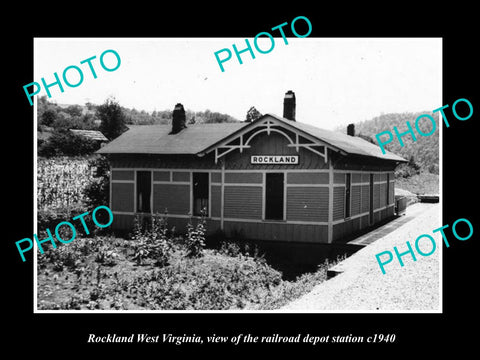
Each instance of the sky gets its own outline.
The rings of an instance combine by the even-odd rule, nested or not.
[[[60,92],[58,86],[51,87],[51,101],[60,104],[101,104],[112,95],[122,106],[150,112],[154,110],[173,110],[176,103],[182,103],[187,110],[198,111],[210,110],[230,114],[240,120],[244,120],[248,109],[254,105],[262,114],[271,113],[282,116],[284,93],[291,89],[296,94],[296,120],[327,129],[334,129],[348,124],[370,119],[383,113],[429,111],[442,106],[442,38],[287,38],[288,44],[280,37],[274,39],[274,49],[266,54],[261,54],[254,48],[253,39],[249,39],[255,55],[254,60],[248,51],[241,54],[243,64],[239,64],[232,47],[234,43],[240,51],[246,47],[245,38],[35,38],[34,45],[34,81],[41,83],[41,77],[48,83],[54,82],[54,71],[62,79],[63,70],[71,65],[77,66],[83,71],[84,81],[77,87],[68,87],[62,81],[64,92]],[[121,58],[121,63],[117,70],[109,72],[102,68],[99,61],[100,55],[107,50],[115,50]],[[221,72],[214,53],[227,47],[232,53],[232,59],[223,63],[225,71]],[[107,53],[104,58],[107,67],[114,67],[117,61],[112,53]],[[265,50],[271,46],[270,40],[263,36],[258,43],[259,48]],[[87,63],[79,63],[93,56],[97,57],[91,61],[97,75],[94,79]],[[67,77],[72,84],[79,80],[76,70],[68,70]],[[47,95],[43,87],[38,96]],[[219,57],[227,56],[225,51]]]

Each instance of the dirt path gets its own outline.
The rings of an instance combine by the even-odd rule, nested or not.
[[[441,311],[440,289],[441,275],[439,260],[443,250],[443,242],[439,233],[433,234],[432,230],[441,226],[440,204],[425,204],[417,203],[406,209],[418,214],[414,219],[405,223],[387,235],[365,247],[340,264],[343,272],[333,278],[318,285],[309,293],[282,308],[286,312],[338,311],[342,312],[381,311],[395,312],[410,311],[422,311],[437,312]],[[427,257],[420,256],[414,249],[417,259],[416,263],[410,255],[403,255],[404,267],[401,267],[395,255],[393,261],[385,266],[386,275],[382,273],[374,255],[383,251],[393,251],[393,246],[397,246],[400,253],[407,250],[407,239],[413,248],[417,237],[423,234],[429,234],[435,239],[437,247],[434,253]],[[430,252],[431,246],[427,239],[423,239],[420,243],[420,248],[425,252]]]

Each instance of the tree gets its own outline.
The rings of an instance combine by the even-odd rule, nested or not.
[[[105,101],[105,103],[97,107],[96,113],[98,118],[101,119],[100,130],[109,140],[113,140],[124,132],[128,129],[125,124],[126,122],[126,118],[120,106],[114,98],[110,98]]]
[[[262,116],[262,114],[253,106],[247,111],[246,118],[245,122],[250,122],[254,121]]]

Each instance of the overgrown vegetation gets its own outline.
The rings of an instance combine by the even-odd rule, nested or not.
[[[246,252],[244,248],[232,242],[226,242],[217,250],[204,248],[201,229],[206,225],[201,218],[192,227],[197,232],[189,230],[185,236],[177,236],[169,229],[167,215],[157,215],[145,222],[138,216],[130,240],[104,236],[92,238],[78,238],[70,244],[62,245],[56,249],[45,249],[45,253],[38,256],[38,309],[151,309],[156,310],[275,309],[308,292],[317,284],[326,279],[327,263],[321,265],[316,273],[303,275],[296,281],[283,281],[281,273],[273,268],[255,251]],[[199,248],[192,253],[192,242]]]

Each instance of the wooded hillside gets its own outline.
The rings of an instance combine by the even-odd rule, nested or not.
[[[439,175],[439,118],[438,113],[433,113],[425,111],[416,113],[394,113],[384,114],[355,124],[355,135],[365,138],[378,145],[375,135],[384,131],[391,131],[394,135],[394,140],[389,144],[385,146],[386,149],[408,160],[413,164],[418,166],[420,171]],[[418,134],[415,129],[415,121],[421,114],[429,114],[436,120],[436,130],[432,135],[424,137]],[[402,137],[404,145],[402,148],[396,137],[393,128],[396,126],[400,134],[408,130],[406,121],[409,121],[415,133],[416,141],[413,141],[412,136],[409,134]],[[419,121],[419,126],[423,133],[429,133],[432,129],[432,123],[426,118]],[[346,133],[346,127],[336,129],[339,131]]]

